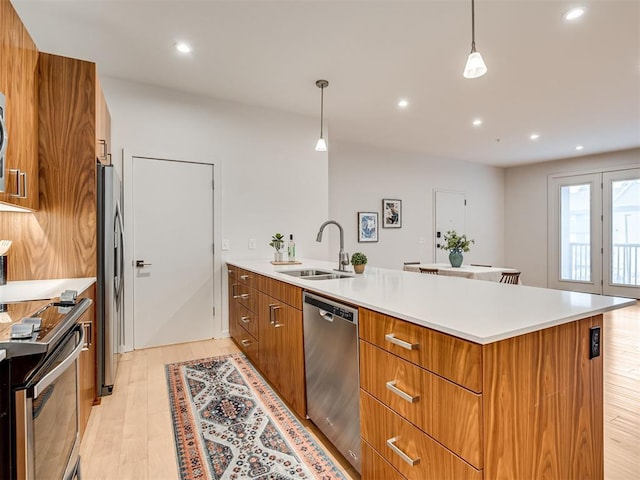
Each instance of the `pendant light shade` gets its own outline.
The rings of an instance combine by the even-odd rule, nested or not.
[[[466,63],[463,74],[465,78],[476,78],[482,76],[487,72],[487,68],[480,53],[476,51],[475,40],[475,15],[474,0],[471,0],[472,8],[472,40],[471,51]]]
[[[326,80],[316,80],[316,86],[321,89],[321,108],[320,137],[317,142],[315,148],[316,151],[320,151],[322,152],[327,151],[327,145],[325,140],[323,136],[323,95],[324,89],[328,86],[329,82]]]

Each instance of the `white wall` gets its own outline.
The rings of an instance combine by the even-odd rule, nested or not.
[[[519,167],[507,168],[505,175],[505,256],[505,260],[508,265],[516,265],[523,273],[523,281],[528,285],[547,287],[547,245],[548,241],[547,214],[547,180],[549,175],[561,173],[588,173],[596,171],[604,171],[611,168],[640,163],[640,149],[629,150],[535,164]]]
[[[341,223],[345,230],[345,247],[348,252],[362,251],[368,256],[369,264],[376,266],[401,269],[404,261],[432,262],[434,258],[433,204],[434,190],[464,191],[467,199],[466,224],[465,234],[477,242],[465,256],[465,263],[480,263],[504,265],[504,169],[472,163],[344,143],[334,142],[329,146],[329,216]],[[357,243],[357,211],[377,211],[381,222],[383,198],[402,199],[402,227],[398,229],[380,229],[378,243]],[[331,239],[330,260],[337,259],[338,245],[337,230],[330,226],[327,233]],[[421,237],[425,240],[425,244],[418,244]]]
[[[215,164],[214,173],[216,179],[214,239],[217,246],[215,279],[217,287],[215,294],[216,311],[224,313],[216,316],[216,331],[224,336],[228,330],[226,304],[226,270],[223,262],[229,258],[272,258],[272,249],[268,246],[272,233],[294,234],[298,256],[327,259],[328,245],[314,242],[317,228],[328,216],[328,161],[326,153],[315,152],[314,148],[318,130],[317,119],[202,97],[111,78],[103,78],[102,82],[112,118],[112,149],[115,164],[124,175],[125,195],[130,195],[126,172],[132,155]],[[132,325],[131,288],[125,298],[128,327]],[[221,252],[222,239],[229,239],[230,251]],[[129,275],[125,277],[129,286],[133,282],[133,270],[129,261]],[[257,247],[254,251],[248,248],[248,239],[256,239]],[[124,167],[119,160],[121,148],[125,150]],[[129,247],[127,257],[130,261],[134,254]],[[171,196],[179,192],[166,192]]]

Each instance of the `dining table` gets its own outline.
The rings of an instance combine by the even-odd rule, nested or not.
[[[518,270],[513,268],[475,265],[462,265],[459,267],[453,267],[447,263],[437,263],[421,264],[404,264],[404,271],[420,272],[420,268],[424,268],[437,269],[439,275],[453,276],[472,279],[499,282],[503,272],[518,272]]]

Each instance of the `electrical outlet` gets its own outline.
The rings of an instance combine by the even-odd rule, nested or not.
[[[221,249],[224,251],[226,251],[230,250],[230,244],[229,239],[223,239],[222,241],[222,245]]]
[[[595,326],[590,328],[590,342],[589,340],[590,348],[590,353],[589,358],[592,359],[596,357],[600,356],[601,334],[601,326]]]
[[[256,249],[256,239],[251,238],[248,242],[248,248],[251,249]]]

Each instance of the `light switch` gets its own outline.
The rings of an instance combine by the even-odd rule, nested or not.
[[[256,239],[252,239],[254,238],[250,239],[249,238],[248,244],[248,248],[251,249],[256,249]]]
[[[230,248],[230,244],[229,239],[223,239],[222,242],[222,250],[224,251],[228,251]]]

